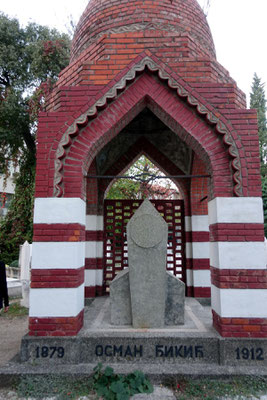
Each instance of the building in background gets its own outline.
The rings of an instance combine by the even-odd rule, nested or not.
[[[15,191],[14,176],[16,169],[12,167],[11,170],[10,175],[6,179],[5,174],[1,173],[0,174],[0,221],[7,213],[8,209],[10,205],[10,203]]]

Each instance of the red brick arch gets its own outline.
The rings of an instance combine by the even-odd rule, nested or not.
[[[114,176],[122,174],[126,170],[143,154],[149,158],[153,163],[167,175],[184,175],[184,173],[171,161],[162,153],[151,143],[144,138],[141,138],[129,148],[106,172],[105,175],[110,175]],[[188,201],[189,199],[188,194],[190,189],[190,185],[188,180],[180,179],[173,179],[173,181],[179,188],[187,208],[189,205]],[[100,193],[102,193],[104,198],[105,193],[108,189],[114,182],[114,179],[105,179],[100,182]]]
[[[230,132],[226,122],[218,118],[218,112],[212,114],[211,106],[205,107],[195,96],[189,96],[188,90],[183,89],[180,84],[175,86],[174,77],[168,78],[166,71],[158,70],[159,77],[168,81],[168,85],[149,72],[145,72],[140,76],[136,77],[136,73],[126,79],[122,93],[118,94],[118,88],[110,88],[104,102],[97,103],[91,110],[92,119],[88,122],[90,115],[82,115],[64,135],[58,148],[56,158],[55,190],[54,194],[58,196],[63,195],[67,197],[80,196],[84,197],[85,193],[83,178],[87,174],[90,164],[101,148],[120,132],[144,107],[150,108],[159,119],[163,122],[194,150],[199,157],[207,166],[207,170],[212,176],[212,185],[213,191],[212,196],[225,196],[242,195],[242,181],[238,151],[238,144],[233,138],[235,132]],[[102,104],[103,109],[97,116],[97,111]],[[126,86],[127,79],[134,82]],[[108,98],[114,100],[108,104]],[[70,169],[68,160],[72,160]],[[80,128],[79,123],[83,126],[87,123],[85,127]],[[175,90],[168,86],[174,86]],[[75,159],[75,167],[72,166]]]

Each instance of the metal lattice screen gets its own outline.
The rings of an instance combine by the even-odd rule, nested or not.
[[[104,289],[106,293],[109,292],[109,284],[115,277],[117,273],[128,266],[128,256],[127,243],[126,226],[129,220],[142,202],[142,200],[105,200],[104,205],[104,269]],[[152,203],[168,224],[168,234],[167,257],[166,269],[185,282],[186,275],[185,270],[185,253],[184,248],[185,244],[184,235],[184,209],[182,200],[151,200]]]

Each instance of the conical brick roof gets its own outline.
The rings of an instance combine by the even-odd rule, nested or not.
[[[196,52],[206,57],[213,59],[215,58],[215,49],[211,33],[205,16],[201,8],[196,0],[91,0],[87,6],[79,21],[73,40],[71,61],[75,61],[85,49],[105,35],[116,34],[123,34],[128,33],[128,37],[135,37],[137,42],[139,32],[144,36],[153,37],[153,31],[162,32],[162,36],[159,39],[162,49],[166,49],[166,44],[169,37],[176,36],[176,38],[189,38],[191,42],[192,55],[188,53],[188,43],[183,54],[183,42],[180,43],[180,58],[184,56],[191,58]],[[147,42],[140,47],[146,48],[150,47],[149,42]],[[175,52],[179,52],[176,47]],[[151,43],[153,48],[153,40]]]

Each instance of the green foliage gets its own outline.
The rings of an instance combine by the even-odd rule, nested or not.
[[[99,397],[102,397],[106,400],[127,400],[135,394],[140,393],[153,393],[153,387],[144,374],[140,371],[136,371],[126,376],[115,374],[111,367],[106,367],[102,372],[102,365],[100,362],[94,369],[93,383],[93,387]]]
[[[265,237],[267,237],[267,176],[263,176],[265,177],[262,177],[262,196],[263,202],[264,220],[264,227]]]
[[[16,191],[7,215],[1,224],[0,245],[1,256],[7,264],[17,258],[19,247],[25,240],[32,241],[32,208],[34,188],[34,178],[36,143],[36,130],[38,113],[42,109],[46,95],[48,95],[60,71],[69,64],[70,40],[66,34],[60,34],[57,30],[31,23],[24,28],[20,26],[17,19],[11,19],[0,12],[0,170],[8,177],[10,161],[21,168],[16,180]]]
[[[260,79],[255,72],[253,79],[252,87],[250,95],[250,109],[257,109],[258,116],[258,120],[259,140],[260,148],[261,170],[262,176],[265,176],[267,171],[267,125],[266,110],[267,112],[266,103],[265,92],[264,87],[264,83],[261,83],[261,79]]]
[[[252,88],[250,95],[250,108],[257,109],[258,117],[258,130],[259,134],[260,154],[262,186],[263,207],[264,213],[264,228],[266,238],[267,236],[267,124],[266,111],[267,111],[265,94],[264,85],[259,78],[255,72],[253,79]]]
[[[35,153],[36,108],[40,109],[43,101],[42,99],[56,79],[60,71],[68,64],[69,58],[70,41],[68,36],[46,27],[31,23],[25,28],[20,27],[18,20],[9,18],[3,14],[0,14],[0,168],[4,168],[7,161],[17,159],[27,152]],[[36,96],[35,89],[39,95]]]
[[[130,199],[134,200],[139,198],[140,190],[141,183],[139,182],[134,181],[130,179],[118,179],[111,187],[106,197],[108,199],[122,200],[123,199]]]
[[[18,259],[19,251],[19,245],[24,243],[26,240],[31,243],[32,239],[33,213],[34,183],[35,169],[35,161],[31,156],[30,158],[21,160],[20,165],[20,173],[15,180],[16,185],[14,197],[13,197],[6,217],[0,222],[0,248],[1,258],[6,264],[10,264],[14,260]]]
[[[118,179],[111,187],[106,197],[108,199],[114,199],[118,200],[123,199],[130,199],[132,200],[150,198],[150,199],[165,198],[170,198],[173,194],[177,194],[179,192],[175,189],[171,188],[171,181],[164,179],[164,183],[159,184],[155,183],[158,181],[149,181],[147,174],[159,176],[165,176],[149,159],[144,156],[142,156],[126,171],[125,176],[138,176],[144,181],[138,181],[130,179]]]

